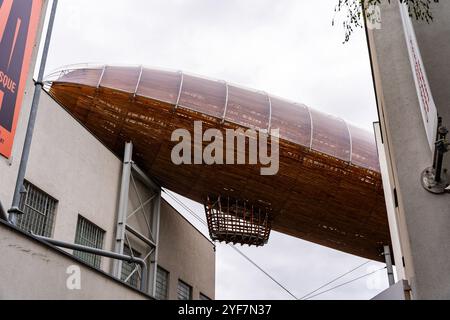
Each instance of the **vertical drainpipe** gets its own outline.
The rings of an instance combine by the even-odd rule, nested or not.
[[[28,163],[37,115],[41,93],[43,89],[43,80],[52,34],[58,2],[58,0],[53,0],[45,41],[43,49],[37,81],[35,83],[35,87],[26,134],[16,184],[12,205],[10,210],[8,211],[10,224],[17,225],[18,214],[19,215],[23,213],[19,209],[21,193],[23,186]]]

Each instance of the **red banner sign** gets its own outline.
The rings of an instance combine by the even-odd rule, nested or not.
[[[26,83],[29,72],[30,62],[33,51],[43,3],[43,0],[0,0],[0,154],[8,158],[11,157],[13,143]]]

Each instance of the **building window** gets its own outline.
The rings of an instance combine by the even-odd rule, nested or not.
[[[192,300],[192,287],[180,280],[179,279],[177,292],[178,296],[178,300]]]
[[[207,296],[201,293],[200,294],[200,300],[205,301],[210,301],[211,299]]]
[[[169,278],[169,274],[170,273],[158,266],[157,270],[156,283],[156,289],[155,298],[159,300],[167,300],[168,298],[168,290]]]
[[[79,216],[77,225],[75,243],[81,245],[93,248],[102,249],[104,239],[105,231],[81,216]],[[93,254],[78,251],[74,251],[74,255],[79,258],[86,263],[90,265],[95,268],[100,269],[101,263],[101,257]]]
[[[26,192],[21,195],[20,208],[25,214],[18,216],[18,227],[27,232],[31,232],[38,236],[50,237],[52,236],[56,207],[58,202],[53,198],[44,192],[28,182],[25,182],[24,185]]]
[[[121,280],[136,288],[140,287],[139,286],[140,280],[141,267],[135,263],[131,263],[124,261],[123,260],[122,265]],[[123,254],[129,256],[133,256],[137,258],[141,258],[141,253],[140,253],[133,249],[132,250],[126,245],[125,244]]]

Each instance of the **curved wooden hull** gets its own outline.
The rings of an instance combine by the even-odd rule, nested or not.
[[[339,119],[323,115],[304,106],[289,103],[262,93],[249,91],[219,82],[174,73],[138,68],[105,67],[101,68],[67,70],[51,81],[50,95],[115,153],[121,157],[125,141],[133,141],[135,148],[135,160],[142,169],[164,187],[202,204],[209,195],[223,195],[246,200],[250,202],[270,204],[273,211],[273,230],[342,251],[375,260],[383,260],[380,254],[381,247],[390,243],[389,230],[375,144],[371,135],[348,125]],[[194,121],[202,121],[204,129],[215,128],[222,130],[255,128],[262,129],[280,128],[280,170],[276,176],[260,176],[260,166],[244,165],[173,165],[171,158],[172,149],[176,144],[171,139],[172,132],[177,129],[185,129],[192,132]],[[263,97],[268,97],[267,102],[262,108]],[[270,116],[265,119],[263,108]],[[178,82],[170,80],[178,78]]]

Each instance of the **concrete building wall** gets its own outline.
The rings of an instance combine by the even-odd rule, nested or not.
[[[30,65],[30,69],[31,71],[27,79],[25,91],[20,116],[18,121],[16,134],[13,146],[12,155],[11,159],[7,159],[1,156],[0,157],[0,174],[1,178],[0,199],[3,203],[6,209],[8,209],[12,202],[18,168],[20,163],[20,159],[22,155],[22,151],[29,114],[34,91],[33,72],[36,66],[36,62],[38,53],[38,48],[41,38],[42,32],[44,25],[44,15],[47,9],[49,1],[48,0],[44,0],[43,10],[42,8],[43,15],[41,20],[39,26]]]
[[[103,249],[113,251],[115,244],[116,221],[122,169],[122,160],[116,157],[44,92],[41,98],[26,177],[28,181],[58,201],[52,238],[71,243],[75,242],[76,226],[80,215],[104,230],[105,234]],[[65,290],[66,265],[73,262],[69,257],[56,254],[50,249],[2,227],[0,231],[1,275],[0,298],[77,299],[102,298],[134,299],[142,296],[124,288],[117,283],[85,266],[85,286],[81,292],[70,293]],[[163,256],[164,266],[176,280],[171,282],[171,299],[176,299],[176,288],[178,277],[194,287],[194,298],[198,299],[200,291],[209,297],[214,299],[215,277],[215,259],[214,246],[165,202],[162,202],[161,217],[161,246],[158,252]],[[34,91],[33,72],[35,68],[44,22],[44,14],[38,30],[28,78],[11,159],[6,159],[0,156],[0,201],[7,210],[11,205]],[[137,230],[145,235],[148,231],[144,226],[143,216],[135,215],[132,222]],[[102,258],[101,270],[107,273],[112,273],[112,259]],[[130,236],[133,247],[145,254],[148,249]],[[130,192],[130,210],[138,205],[138,199]],[[142,195],[151,193],[137,180],[137,187]],[[49,0],[44,0],[43,11],[45,14]],[[18,268],[23,268],[21,273],[11,273]]]
[[[81,215],[105,231],[104,249],[114,251],[116,224],[122,167],[122,161],[106,148],[80,124],[77,122],[48,95],[44,91],[41,98],[26,178],[31,183],[58,201],[54,226],[53,238],[74,244],[78,217]],[[215,258],[214,245],[207,239],[166,202],[162,201],[161,209],[160,238],[159,254],[161,266],[170,273],[170,299],[177,299],[177,288],[179,278],[193,287],[193,298],[198,300],[200,292],[213,299],[215,294]],[[135,179],[136,186],[140,199],[134,191],[129,193],[128,215],[138,208],[140,202],[149,199],[152,194],[140,181]],[[148,231],[142,214],[138,211],[129,222],[141,234],[147,235]],[[130,235],[133,250],[137,250],[145,256],[150,249]],[[101,269],[108,274],[112,272],[112,259],[102,258]],[[38,277],[46,278],[60,269],[51,266],[45,273],[37,272]],[[0,188],[5,194],[12,193],[13,189],[1,183]],[[11,173],[7,170],[0,169],[0,174]],[[12,266],[19,257],[8,264],[8,268]],[[22,251],[16,250],[19,255]],[[13,253],[8,251],[9,256]]]
[[[45,93],[42,93],[26,178],[30,182],[47,193],[58,201],[53,237],[59,240],[74,243],[79,214],[105,231],[104,250],[114,250],[114,242],[119,191],[122,166],[122,162],[77,122]],[[102,269],[107,272],[111,270],[111,265],[109,259],[102,259]]]
[[[178,279],[193,287],[193,299],[198,301],[200,293],[211,299],[215,298],[215,246],[199,232],[190,226],[185,219],[176,212],[166,201],[162,201],[162,205],[161,226],[159,261],[161,267],[170,272],[169,299],[173,300],[177,300],[177,291]],[[194,268],[197,272],[191,272]]]
[[[380,30],[369,30],[369,40],[377,92],[377,97],[385,148],[391,169],[393,183],[398,197],[397,219],[405,264],[406,277],[412,288],[412,299],[450,299],[450,281],[448,277],[450,270],[450,235],[448,231],[450,227],[450,199],[448,195],[436,196],[426,191],[421,185],[420,176],[423,170],[432,165],[432,157],[427,140],[411,66],[409,59],[403,27],[397,1],[382,5],[382,26]],[[439,18],[433,26],[420,26],[424,30],[418,32],[420,48],[423,53],[432,91],[438,104],[444,103],[447,98],[440,96],[450,84],[448,80],[448,63],[447,59],[441,66],[435,61],[428,65],[441,48],[446,48],[448,44],[441,47],[441,43],[448,42],[448,20],[443,24],[444,18],[450,16],[450,6],[446,4],[437,10]],[[423,37],[429,33],[437,36],[432,43],[423,43]],[[436,74],[447,72],[446,76]],[[444,54],[439,53],[440,58],[444,58]],[[437,81],[445,81],[437,86]],[[445,122],[450,125],[450,118]],[[441,109],[449,107],[441,105]]]
[[[105,274],[87,266],[61,251],[50,247],[23,234],[0,222],[0,250],[1,254],[0,271],[0,300],[89,300],[93,299],[100,300],[147,300],[151,298],[125,285]],[[68,290],[66,283],[70,276],[67,272],[70,266],[78,266],[80,270],[80,290]]]
[[[31,183],[58,201],[52,237],[65,242],[74,243],[78,218],[81,215],[105,231],[104,250],[114,251],[117,213],[122,169],[122,161],[101,144],[94,136],[76,121],[47,94],[43,92],[41,98],[26,178]],[[162,267],[170,272],[170,299],[176,299],[178,278],[194,287],[193,298],[198,299],[200,292],[214,299],[215,279],[215,258],[214,245],[200,234],[196,229],[166,202],[162,200],[161,213],[160,246],[159,251]],[[139,207],[140,202],[149,199],[153,193],[136,178],[135,182],[139,195],[134,190],[129,193],[128,216]],[[139,212],[128,221],[142,235],[148,235],[144,216]],[[55,265],[49,266],[45,272],[38,271],[32,275],[43,281],[56,272],[60,272],[60,263],[55,261]],[[145,255],[150,250],[134,237],[130,236],[132,248]],[[14,185],[10,180],[0,184],[0,191],[11,199]],[[101,270],[110,274],[113,268],[113,259],[102,258]],[[7,267],[12,267],[18,261],[23,262],[21,248],[27,248],[21,244],[16,247],[17,257],[8,262]],[[0,168],[1,176],[12,176],[18,172],[10,167]],[[95,297],[94,293],[86,296],[80,295],[61,295],[65,298]],[[19,298],[23,287],[18,287],[15,293]],[[44,297],[52,298],[50,290],[43,293]],[[99,295],[101,299],[115,296]],[[12,255],[13,251],[9,250],[5,254]],[[4,246],[0,250],[3,257]],[[9,241],[18,240],[16,236]],[[34,259],[26,263],[35,263]]]

